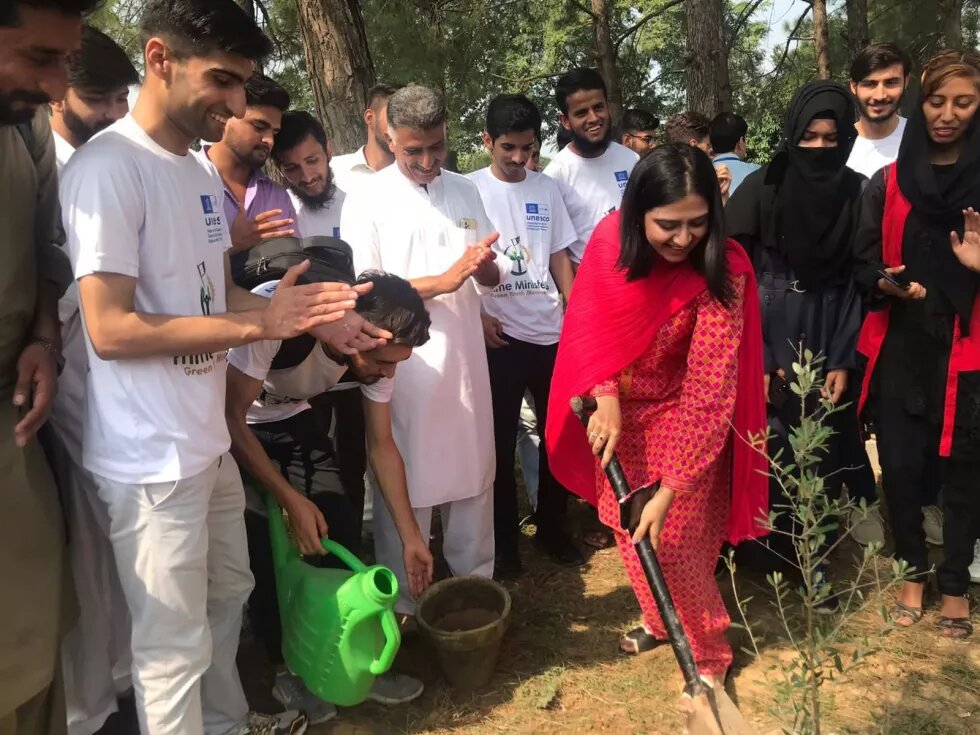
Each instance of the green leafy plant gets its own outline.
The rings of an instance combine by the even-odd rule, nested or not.
[[[894,561],[888,574],[881,574],[876,559],[881,544],[869,545],[856,565],[854,578],[837,580],[832,588],[827,573],[831,557],[851,532],[841,521],[857,508],[866,515],[871,508],[862,500],[859,505],[846,498],[831,498],[827,492],[827,477],[821,475],[821,464],[834,433],[828,419],[847,406],[834,404],[821,394],[823,358],[801,349],[789,387],[800,403],[799,423],[789,433],[790,452],[767,453],[771,433],[748,438],[754,447],[768,456],[770,478],[779,486],[782,501],[773,505],[767,520],[771,538],[782,536],[789,540],[789,556],[772,551],[795,570],[792,581],[781,571],[770,572],[765,578],[774,595],[771,601],[782,629],[777,633],[794,655],[774,667],[775,712],[788,735],[821,735],[824,687],[834,679],[858,667],[881,646],[882,638],[893,628],[883,602],[885,592],[906,579],[906,564]],[[745,651],[756,658],[760,655],[758,634],[753,629],[747,609],[750,598],[741,598],[735,585],[734,553],[728,554],[727,563],[741,618],[741,626],[747,631],[751,646]],[[882,623],[874,631],[852,638],[847,625],[869,600],[878,605]],[[835,597],[839,609],[833,616],[820,613]]]

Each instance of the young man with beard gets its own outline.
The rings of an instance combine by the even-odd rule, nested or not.
[[[215,166],[224,184],[223,210],[230,226],[232,243],[231,262],[233,276],[238,276],[246,258],[246,251],[266,240],[278,237],[300,236],[295,224],[296,214],[284,188],[267,177],[262,168],[270,155],[284,113],[289,107],[290,99],[286,90],[272,80],[260,74],[254,74],[245,84],[246,108],[244,117],[228,119],[221,141],[204,146],[200,154]]]
[[[83,29],[80,50],[69,60],[67,81],[68,86],[64,99],[50,103],[52,113],[50,122],[54,138],[59,170],[65,165],[75,150],[99,132],[127,114],[129,110],[129,87],[139,83],[139,75],[125,51],[107,35],[87,24]]]
[[[851,64],[850,73],[851,77],[850,88],[858,103],[859,117],[855,125],[858,135],[847,166],[869,178],[881,168],[896,160],[907,121],[898,114],[901,101],[908,84],[911,67],[911,61],[907,53],[893,43],[876,43],[866,47],[856,55]]]
[[[47,448],[62,491],[70,538],[69,556],[79,607],[79,618],[61,646],[69,735],[87,735],[98,730],[117,707],[117,689],[128,688],[130,662],[128,613],[108,537],[109,519],[105,503],[99,499],[95,480],[82,464],[82,429],[85,418],[85,384],[88,364],[76,283],[72,283],[59,303],[64,366],[58,381],[58,392],[50,421],[53,437]],[[81,47],[69,60],[66,92],[62,100],[51,103],[51,123],[59,172],[74,153],[94,135],[128,113],[129,85],[139,83],[138,73],[124,50],[105,34],[89,26],[83,26]]]
[[[558,182],[568,210],[578,234],[578,240],[569,250],[572,261],[580,262],[593,229],[602,218],[619,207],[632,168],[640,158],[637,154],[612,140],[612,126],[605,82],[595,69],[579,68],[559,77],[555,92],[562,127],[571,135],[571,142],[553,158],[543,172]]]
[[[434,507],[440,507],[446,561],[454,575],[492,576],[494,561],[493,502],[494,452],[492,402],[480,314],[480,297],[498,285],[503,272],[491,247],[497,237],[485,213],[477,187],[466,178],[441,169],[446,156],[446,109],[441,95],[432,89],[411,84],[392,95],[388,107],[388,141],[397,163],[372,176],[371,185],[354,187],[345,202],[341,230],[353,249],[355,270],[382,270],[410,280],[426,302],[432,321],[430,340],[401,365],[391,402],[392,432],[405,460],[411,504],[423,537],[428,540]],[[377,561],[396,571],[400,589],[397,611],[414,615],[415,603],[410,595],[398,533],[374,487],[374,536]]]
[[[71,279],[70,263],[61,248],[55,151],[45,106],[66,95],[66,62],[81,42],[82,15],[97,6],[93,0],[7,0],[0,5],[0,253],[5,261],[0,273],[0,464],[3,468],[3,512],[0,516],[0,579],[3,585],[3,602],[0,606],[0,731],[6,735],[61,735],[66,725],[59,661],[59,644],[74,616],[65,563],[65,532],[57,490],[36,435],[51,410],[56,388],[60,343],[57,302]]]
[[[501,262],[512,264],[497,286],[482,302],[492,330],[485,332],[493,404],[496,465],[494,488],[495,573],[499,577],[515,577],[523,571],[519,551],[518,503],[513,461],[521,403],[526,390],[530,391],[539,428],[545,426],[550,383],[556,357],[564,304],[571,295],[573,273],[567,249],[578,239],[555,180],[527,170],[526,165],[540,137],[541,116],[534,104],[523,95],[500,95],[490,102],[483,141],[491,156],[491,165],[468,176],[477,186],[490,222],[501,235],[494,248]],[[568,494],[550,474],[543,443],[539,444],[536,543],[558,563],[578,566],[585,561],[564,529]]]
[[[272,158],[278,170],[289,186],[288,194],[296,213],[299,230],[306,236],[324,236],[341,237],[340,221],[345,195],[344,191],[336,186],[327,135],[322,125],[307,111],[291,111],[283,115],[281,128],[276,135]]]
[[[356,309],[361,316],[392,333],[391,341],[372,350],[345,356],[307,333],[291,340],[259,342],[230,350],[226,412],[234,456],[253,479],[273,496],[287,514],[289,527],[301,553],[314,565],[324,552],[320,539],[328,536],[356,555],[361,556],[360,519],[345,486],[343,469],[330,438],[320,430],[310,401],[342,383],[352,383],[361,389],[348,391],[362,403],[366,420],[355,439],[368,447],[370,462],[398,531],[412,594],[420,594],[432,579],[432,557],[415,521],[407,494],[404,464],[393,438],[388,404],[397,365],[428,340],[429,317],[417,292],[404,279],[388,274],[365,273],[358,282],[373,284],[371,292],[359,299]],[[312,694],[300,679],[283,667],[281,626],[268,522],[264,502],[254,488],[248,486],[246,518],[250,563],[256,582],[248,607],[252,633],[264,645],[270,662],[278,668],[272,694],[284,707],[305,711],[314,725],[335,717],[337,708]],[[354,279],[348,245],[336,239],[306,250],[314,264],[305,277],[312,280]],[[422,695],[423,683],[409,676],[388,672],[376,678],[368,699],[386,704],[403,704]],[[250,276],[253,292],[265,295],[273,293],[279,272]],[[323,566],[335,566],[334,557],[325,557]]]
[[[220,141],[227,121],[246,114],[245,82],[254,72],[255,61],[271,51],[271,43],[234,0],[149,0],[141,22],[146,74],[134,111],[81,148],[65,168],[61,189],[65,226],[79,288],[89,362],[83,459],[109,509],[111,542],[132,621],[133,680],[141,732],[149,735],[302,734],[307,719],[294,711],[274,717],[250,714],[237,673],[236,659],[243,609],[252,587],[244,521],[244,493],[224,417],[226,349],[264,339],[286,339],[345,317],[360,292],[345,284],[294,285],[309,263],[292,267],[269,300],[234,286],[226,253],[231,244],[221,202],[225,190],[216,171],[189,152],[194,140]]]
[[[367,136],[366,144],[353,153],[333,157],[332,167],[338,186],[345,192],[360,181],[385,168],[394,162],[394,156],[386,140],[388,130],[387,105],[391,96],[400,89],[402,85],[377,84],[368,93],[369,106],[364,113],[364,120]]]

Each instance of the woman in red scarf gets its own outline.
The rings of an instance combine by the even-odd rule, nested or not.
[[[632,543],[647,533],[658,552],[667,581],[702,674],[721,679],[733,660],[725,635],[730,621],[712,573],[723,541],[739,542],[766,533],[757,519],[767,514],[766,460],[747,443],[748,434],[765,431],[760,310],[752,264],[737,243],[725,239],[721,198],[714,169],[705,153],[686,145],[667,145],[654,150],[636,166],[626,189],[621,212],[606,217],[595,229],[578,274],[563,329],[552,386],[546,440],[554,474],[565,486],[597,506],[601,521],[614,530],[621,555],[643,612],[644,625],[625,635],[620,647],[633,654],[649,649],[667,637]],[[620,508],[602,470],[615,450],[632,488],[639,522],[633,538],[620,528]],[[598,407],[586,431],[570,412],[569,398],[585,394],[596,395]],[[648,489],[661,483],[652,497]]]

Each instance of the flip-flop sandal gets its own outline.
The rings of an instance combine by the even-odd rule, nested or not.
[[[612,534],[608,532],[600,530],[594,530],[583,534],[582,543],[596,550],[604,550],[612,547],[616,545]]]
[[[973,627],[970,618],[966,617],[957,617],[939,616],[937,623],[937,627],[943,637],[960,640],[970,637],[973,632]]]
[[[650,651],[664,644],[666,642],[657,639],[642,626],[638,626],[624,635],[620,641],[620,652],[629,655],[636,655]]]
[[[888,610],[889,619],[900,627],[907,628],[921,621],[923,616],[923,607],[910,607],[897,599]],[[912,621],[904,625],[898,623],[898,619],[905,617]]]

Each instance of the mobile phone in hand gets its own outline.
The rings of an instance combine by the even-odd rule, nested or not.
[[[882,269],[877,271],[878,277],[903,290],[908,290],[911,286],[911,282],[905,274],[904,272],[893,274],[889,273]]]

